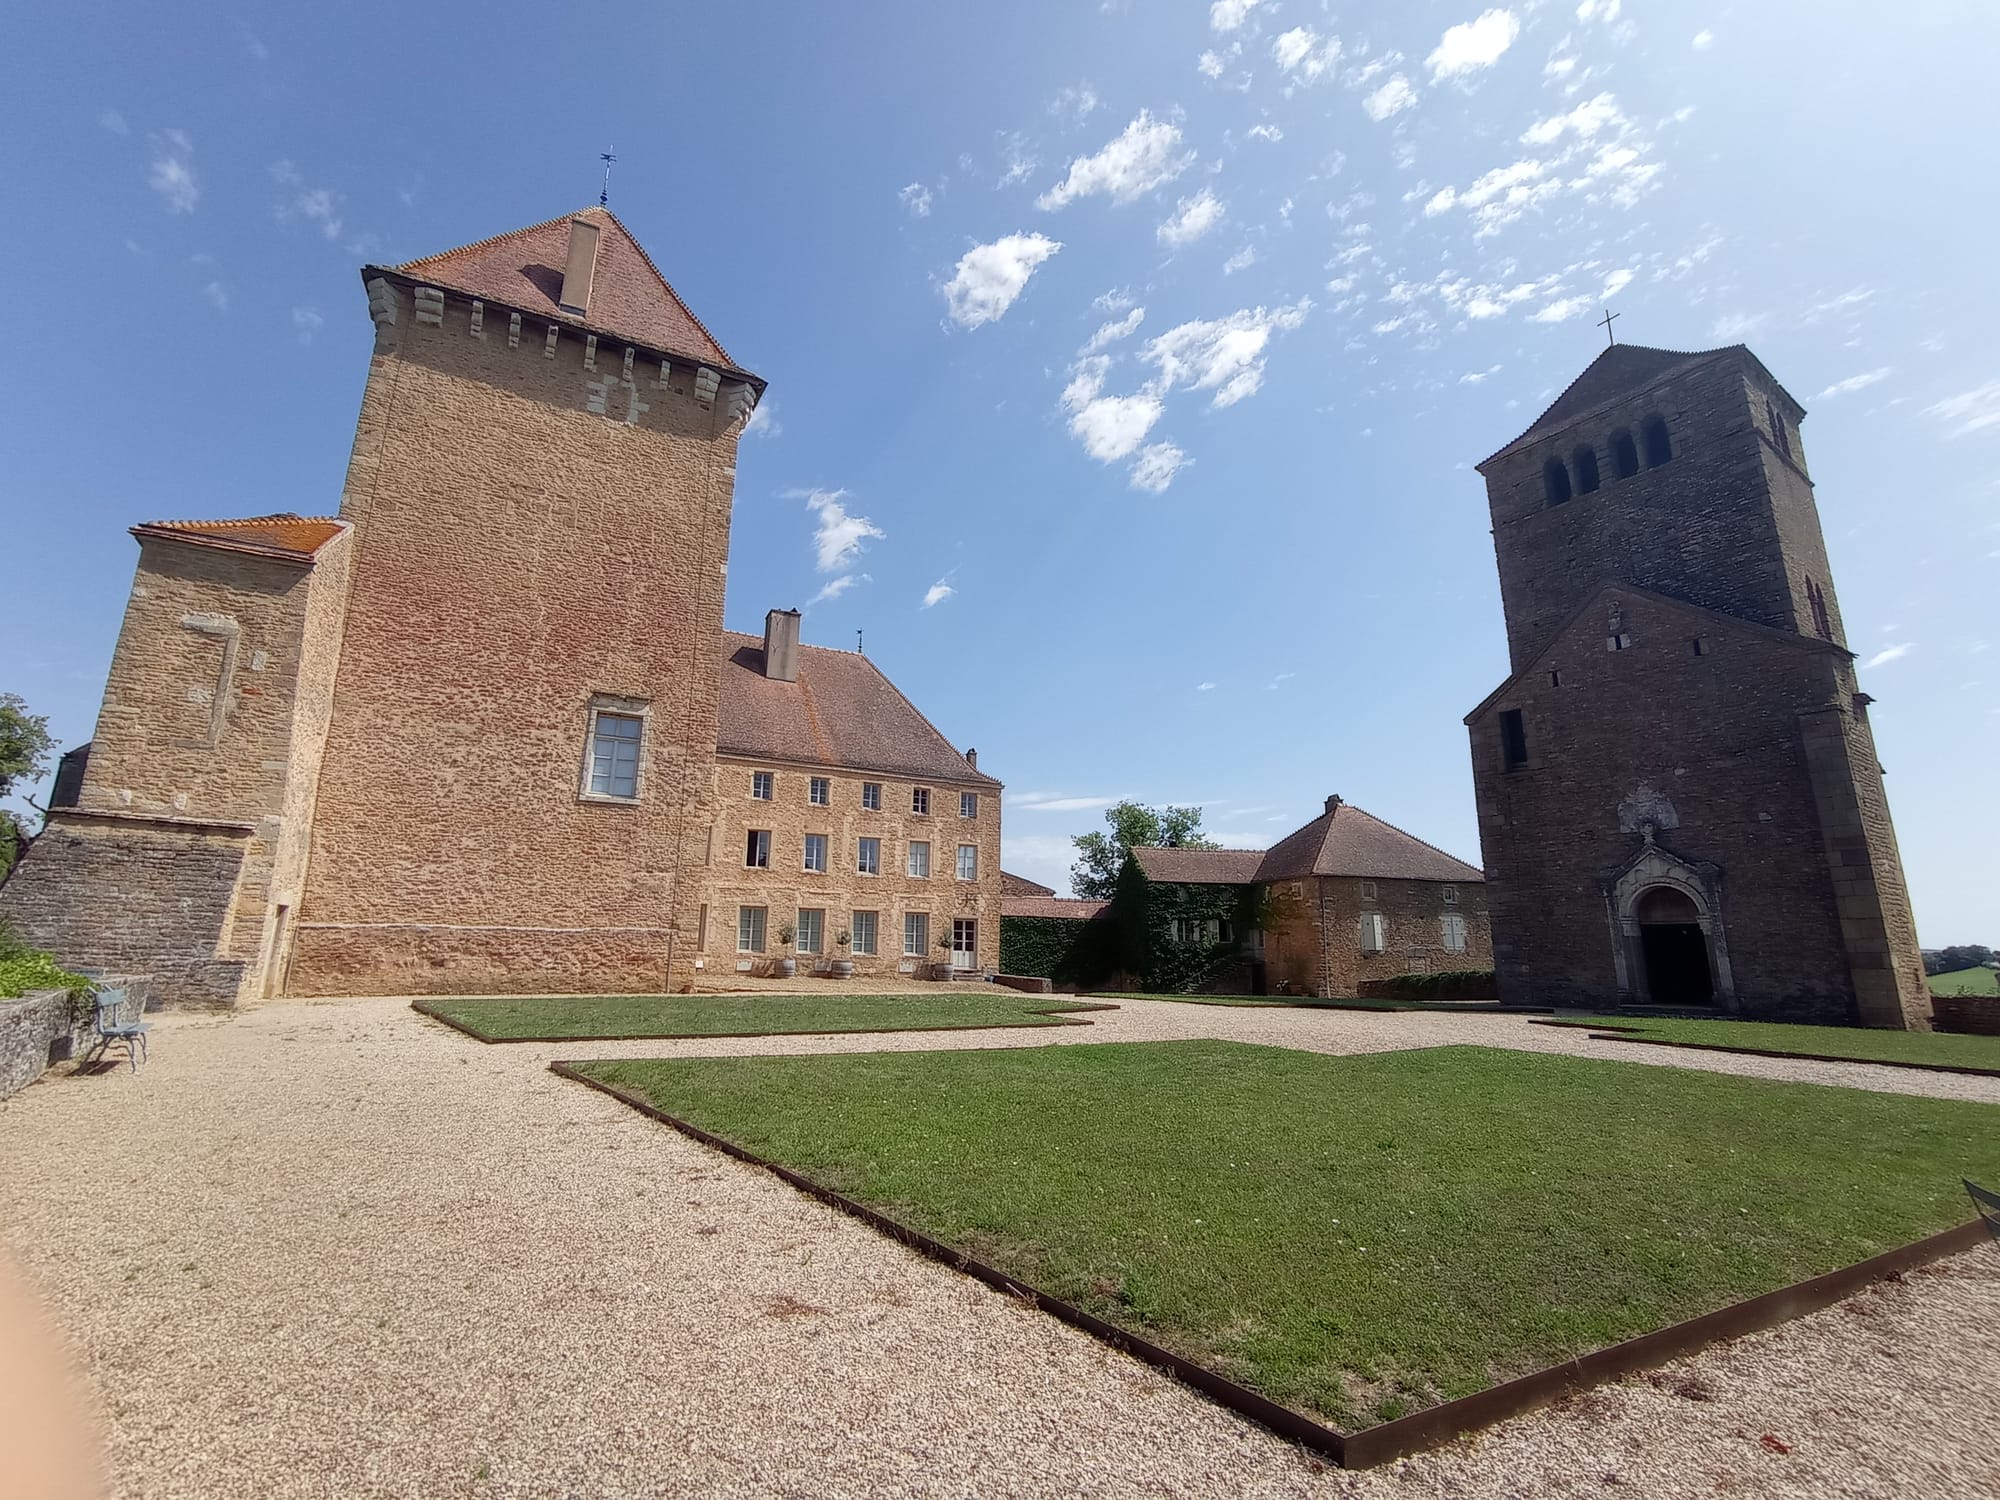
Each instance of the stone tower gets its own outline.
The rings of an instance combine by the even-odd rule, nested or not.
[[[690,888],[709,824],[717,727],[718,657],[737,441],[764,383],[734,364],[613,214],[596,207],[437,256],[362,272],[377,336],[340,511],[355,533],[347,624],[321,768],[308,874],[280,982],[291,994],[655,990],[691,975],[696,916]]]
[[[1928,991],[1871,731],[1844,634],[1797,425],[1806,413],[1745,347],[1688,354],[1619,344],[1602,353],[1527,431],[1478,467],[1486,479],[1513,675],[1468,718],[1501,998],[1513,1002],[1593,1007],[1616,1002],[1701,1007],[1744,1017],[1927,1028]]]

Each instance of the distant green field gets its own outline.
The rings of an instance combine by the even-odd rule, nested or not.
[[[1953,996],[1964,995],[2000,996],[2000,972],[1984,967],[1974,967],[1930,976],[1929,983],[1932,994]]]

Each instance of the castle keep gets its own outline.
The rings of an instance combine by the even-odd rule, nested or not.
[[[1866,706],[1846,643],[1799,431],[1804,410],[1745,347],[1690,354],[1617,344],[1598,357],[1525,433],[1479,466],[1487,486],[1513,675],[1468,717],[1499,992],[1506,1003],[1591,1007],[1613,1002],[1703,1007],[1742,1017],[1925,1028],[1929,997]]]
[[[772,611],[762,641],[721,629],[737,441],[765,383],[733,362],[610,211],[594,208],[431,258],[362,272],[376,339],[338,518],[149,523],[95,738],[31,857],[0,895],[0,915],[71,963],[154,973],[165,997],[217,1004],[265,994],[643,992],[686,987],[702,970],[763,968],[792,927],[804,961],[851,954],[855,969],[992,968],[998,952],[999,784],[978,772],[864,657],[800,645],[796,613]]]

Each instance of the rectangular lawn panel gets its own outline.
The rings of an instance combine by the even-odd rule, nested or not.
[[[489,1041],[685,1038],[1087,1024],[1056,1012],[1097,1011],[1111,1006],[1006,990],[997,993],[918,995],[593,996],[443,999],[418,1001],[416,1008]]]
[[[1562,1024],[1625,1032],[1638,1038],[1850,1060],[1925,1064],[1934,1066],[2000,1070],[2000,1037],[1725,1020],[1618,1017],[1574,1018],[1563,1016]]]
[[[2000,1107],[1466,1046],[1340,1058],[1215,1040],[948,1052],[592,1062],[579,1070],[1305,1413],[1350,1431],[1867,1258],[1969,1219],[1959,1179],[2000,1176]]]

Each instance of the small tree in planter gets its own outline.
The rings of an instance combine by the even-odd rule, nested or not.
[[[953,940],[948,934],[938,939],[937,946],[942,955],[937,965],[937,978],[950,979],[952,971],[951,961],[954,945]]]
[[[852,940],[851,933],[846,930],[841,930],[835,935],[834,942],[841,955],[833,961],[831,966],[832,976],[838,978],[851,978],[854,971],[852,960],[848,955]]]
[[[776,936],[784,955],[777,960],[778,973],[783,977],[795,977],[797,967],[795,955],[791,952],[796,935],[796,929],[790,922],[784,922],[778,927]]]

